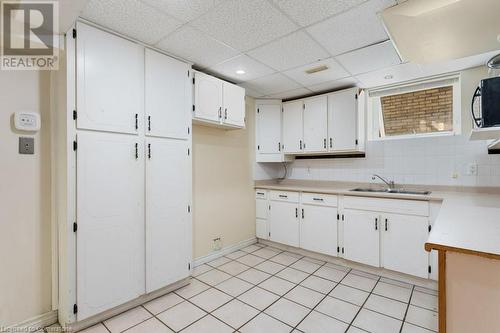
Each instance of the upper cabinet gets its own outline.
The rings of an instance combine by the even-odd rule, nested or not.
[[[326,95],[312,98],[304,100],[303,121],[303,151],[308,153],[323,152],[327,152],[327,134],[328,130],[326,121],[328,112],[327,108],[328,104]]]
[[[149,49],[145,49],[145,133],[149,136],[184,139],[188,139],[188,129],[190,126],[191,119],[188,111],[191,103],[190,70],[189,65]]]
[[[355,151],[358,147],[359,142],[358,133],[358,89],[354,88],[333,93],[328,96],[328,146],[330,151]]]
[[[301,100],[283,104],[283,147],[284,153],[301,153],[303,149],[303,109],[304,105]]]
[[[200,72],[195,72],[194,83],[194,94],[193,119],[195,123],[222,127],[227,128],[245,128],[245,89],[230,83]]]
[[[84,129],[136,134],[141,126],[144,115],[144,48],[137,44],[81,23],[77,23],[78,35],[77,62],[77,129]]]

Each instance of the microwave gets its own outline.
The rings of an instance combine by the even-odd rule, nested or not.
[[[481,80],[480,84],[477,88],[474,94],[471,106],[472,110],[472,116],[475,123],[480,128],[500,126],[500,77],[490,78]],[[474,106],[477,98],[480,98],[480,113],[477,117],[474,112]]]

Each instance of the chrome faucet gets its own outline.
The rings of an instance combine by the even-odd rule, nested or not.
[[[389,190],[394,189],[395,185],[394,181],[390,181],[377,174],[373,174],[372,176],[372,180],[376,180],[374,179],[379,178],[381,180],[388,186]]]

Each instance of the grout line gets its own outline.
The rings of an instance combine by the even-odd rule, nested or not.
[[[411,304],[411,300],[413,296],[413,291],[414,293],[415,286],[413,286],[407,305],[401,325],[399,332],[401,333],[404,325],[409,308],[410,304]]]
[[[358,311],[354,317],[351,321],[351,322],[348,327],[347,330],[353,325],[353,323],[361,311],[364,307],[366,303],[372,294],[377,285],[380,281],[381,278],[380,275],[377,281],[373,287],[369,294],[363,303],[360,307]]]

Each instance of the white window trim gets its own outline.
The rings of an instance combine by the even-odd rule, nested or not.
[[[366,109],[367,115],[367,141],[373,141],[398,140],[402,139],[438,137],[460,135],[461,131],[461,80],[460,73],[455,73],[451,75],[432,77],[403,83],[369,89],[367,93],[367,105]],[[453,86],[453,130],[440,132],[388,136],[378,137],[378,126],[375,130],[375,121],[382,123],[382,119],[375,119],[373,107],[373,102],[372,98],[379,98],[384,96],[404,93],[442,87]],[[377,116],[382,117],[382,112],[379,112]]]

